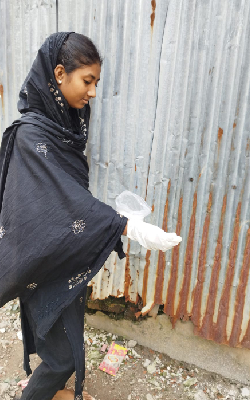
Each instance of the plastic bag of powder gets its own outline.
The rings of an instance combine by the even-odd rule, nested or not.
[[[143,198],[131,192],[126,190],[121,193],[121,194],[117,196],[116,201],[116,210],[121,214],[130,219],[133,218],[137,218],[141,220],[142,220],[148,215],[151,213],[151,209],[147,203],[145,202]]]

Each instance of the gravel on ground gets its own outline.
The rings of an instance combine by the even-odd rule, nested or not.
[[[98,330],[85,324],[86,373],[85,389],[97,400],[154,400],[158,399],[175,400],[212,400],[216,399],[239,400],[250,400],[250,387],[239,382],[224,378],[219,375],[197,368],[193,365],[174,360],[165,355],[139,345],[133,340],[126,340],[122,337],[118,337],[109,332]],[[0,309],[0,400],[13,400],[15,396],[21,394],[21,389],[17,384],[21,379],[25,379],[25,374],[22,368],[23,353],[18,299],[10,302]],[[106,354],[108,347],[114,341],[127,348],[128,352],[116,376],[111,376],[98,369],[98,367]],[[31,355],[31,365],[33,370],[41,361],[37,355]],[[74,387],[74,376],[67,382],[67,387]]]

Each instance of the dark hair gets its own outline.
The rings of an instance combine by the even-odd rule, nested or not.
[[[98,63],[101,65],[102,63],[102,59],[96,47],[92,41],[87,37],[81,34],[75,33],[71,33],[63,44],[58,54],[57,61],[57,65],[61,64],[64,66],[66,73],[70,73],[83,65],[90,65]]]

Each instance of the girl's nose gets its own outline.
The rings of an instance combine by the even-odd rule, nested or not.
[[[92,98],[95,98],[96,96],[96,87],[94,83],[93,86],[92,84],[88,91],[88,96]]]

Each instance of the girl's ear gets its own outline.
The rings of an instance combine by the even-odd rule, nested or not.
[[[61,84],[66,74],[64,66],[62,64],[58,64],[54,70],[54,75],[57,82],[57,84]]]

